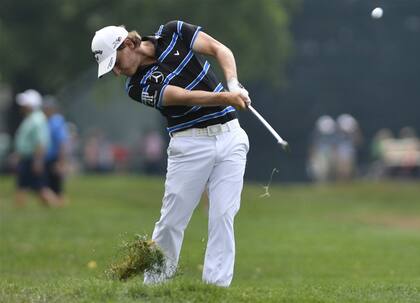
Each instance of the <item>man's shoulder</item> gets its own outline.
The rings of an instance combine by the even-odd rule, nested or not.
[[[174,34],[181,35],[181,30],[185,22],[181,20],[171,20],[160,26],[158,31],[156,36],[172,38],[170,37]]]
[[[37,123],[46,123],[47,121],[46,115],[45,115],[43,111],[39,110],[33,111],[29,118],[34,122]]]
[[[60,127],[65,124],[65,120],[63,115],[57,113],[53,115],[49,118],[49,123],[55,126],[60,126]]]
[[[176,20],[172,20],[167,22],[163,25],[164,29],[172,31],[176,31],[178,23],[178,22],[182,22],[183,21]]]
[[[37,130],[44,129],[48,129],[48,120],[44,113],[40,110],[38,110],[33,112],[27,117],[23,123],[26,125],[24,126],[29,128],[27,129],[33,129]]]
[[[176,27],[176,26],[178,22],[183,22],[180,20],[171,20],[165,23],[165,27]]]

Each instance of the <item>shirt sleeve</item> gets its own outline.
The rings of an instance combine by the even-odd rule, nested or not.
[[[44,148],[47,148],[50,142],[50,134],[49,130],[48,125],[46,122],[42,121],[37,121],[37,122],[34,126],[34,141],[36,146],[40,145]]]
[[[63,117],[60,117],[57,133],[57,142],[61,145],[65,144],[68,140],[68,131],[66,123]]]
[[[147,106],[157,108],[159,109],[163,107],[162,100],[163,92],[167,85],[165,84],[154,83],[149,79],[144,85],[138,84],[132,84],[128,86],[128,95],[133,99]]]
[[[199,26],[194,25],[178,20],[168,22],[165,26],[165,30],[167,30],[169,34],[174,33],[176,33],[183,42],[184,42],[188,49],[192,49],[193,46],[198,33],[202,28]]]

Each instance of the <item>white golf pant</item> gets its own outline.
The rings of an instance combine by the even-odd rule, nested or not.
[[[163,202],[160,219],[155,226],[152,238],[163,251],[166,257],[166,271],[161,275],[146,273],[144,280],[145,284],[160,283],[175,274],[185,230],[206,186],[208,190],[209,206],[208,240],[205,256],[203,272],[203,281],[213,284],[226,287],[230,285],[233,275],[235,255],[234,225],[234,217],[240,207],[240,198],[243,185],[243,179],[246,163],[246,157],[249,147],[248,137],[236,119],[222,125],[212,126],[207,129],[196,129],[188,130],[171,138],[168,150],[168,164]]]

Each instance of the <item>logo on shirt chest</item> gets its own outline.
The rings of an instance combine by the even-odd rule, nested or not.
[[[162,72],[158,71],[154,71],[149,78],[150,81],[155,84],[162,84],[165,78]]]

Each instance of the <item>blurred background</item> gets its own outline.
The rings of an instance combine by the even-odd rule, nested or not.
[[[283,153],[266,129],[248,112],[240,112],[241,124],[248,133],[251,145],[246,176],[248,181],[267,181],[274,167],[278,169],[274,182],[333,182],[339,180],[397,178],[410,179],[419,177],[420,157],[418,134],[420,130],[420,0],[265,0],[152,1],[138,0],[60,0],[20,1],[0,0],[0,170],[3,175],[13,171],[9,160],[16,130],[22,119],[15,101],[16,94],[30,88],[38,90],[41,94],[56,96],[70,133],[67,153],[70,174],[104,173],[165,174],[167,137],[164,121],[158,112],[129,99],[124,93],[124,79],[114,79],[113,75],[96,80],[97,66],[89,47],[95,30],[104,26],[124,24],[129,30],[135,29],[144,35],[155,33],[161,24],[176,18],[203,26],[205,31],[232,49],[237,61],[239,78],[249,91],[255,107],[291,145],[292,153]],[[379,5],[384,11],[383,18],[373,19],[370,12]]]

